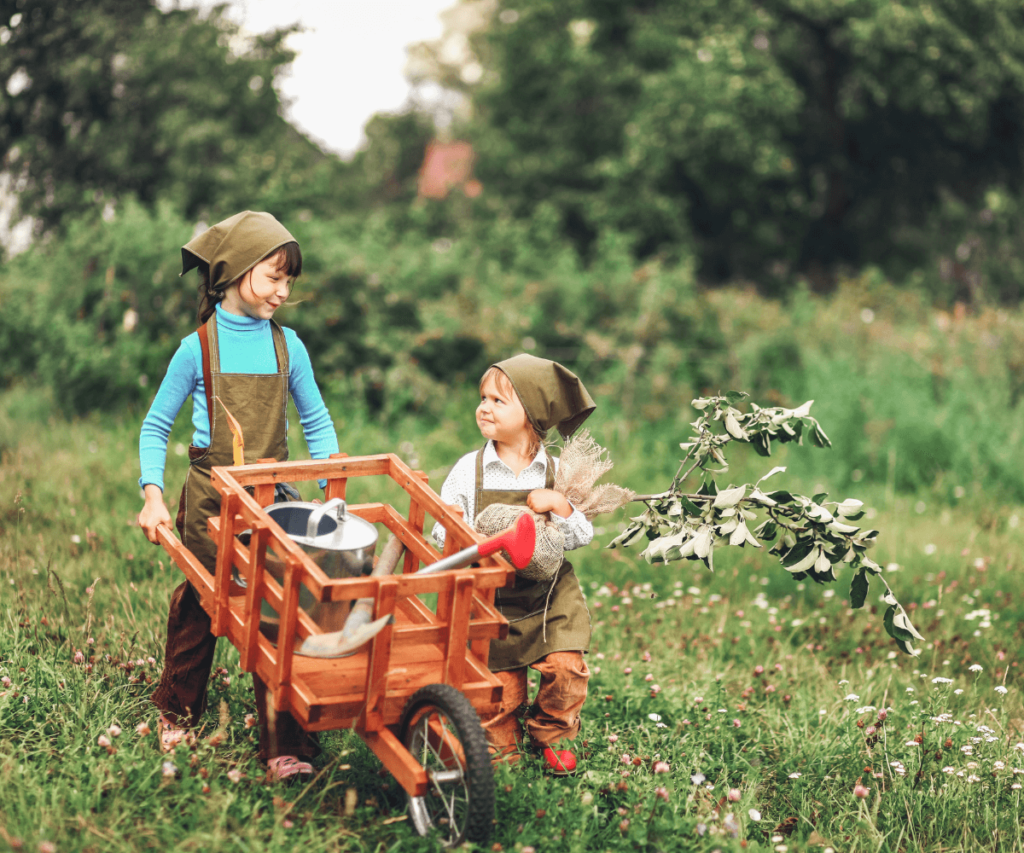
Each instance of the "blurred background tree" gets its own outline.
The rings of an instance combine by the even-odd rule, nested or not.
[[[493,22],[474,37],[481,82],[471,90],[473,118],[465,130],[478,148],[480,180],[525,213],[544,200],[559,209],[563,234],[585,253],[604,227],[630,235],[637,257],[675,253],[691,239],[697,247],[701,275],[714,281],[740,276],[787,278],[793,269],[823,277],[838,264],[887,263],[903,270],[924,260],[921,230],[945,196],[976,206],[994,185],[1020,195],[1024,144],[1024,6],[1015,0],[951,0],[903,5],[886,0],[639,0],[635,2],[515,0],[497,5]]]

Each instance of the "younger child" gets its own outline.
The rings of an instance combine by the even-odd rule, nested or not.
[[[462,508],[466,522],[471,525],[484,509],[494,504],[523,505],[538,513],[549,513],[563,536],[565,551],[589,544],[594,534],[590,521],[553,488],[557,459],[546,452],[542,443],[553,426],[567,439],[596,408],[581,381],[571,371],[552,361],[523,353],[489,368],[480,382],[481,401],[476,411],[476,422],[486,442],[483,448],[460,458],[441,487],[442,501]],[[580,711],[585,701],[590,673],[583,656],[589,647],[591,633],[589,613],[571,563],[563,561],[553,580],[532,581],[518,575],[514,587],[497,590],[496,606],[511,624],[507,639],[490,644],[489,666],[505,684],[500,714],[484,724],[495,755],[515,760],[522,733],[518,713],[527,700],[527,667],[540,673],[540,687],[526,714],[526,732],[551,772],[561,776],[574,771],[578,760],[570,747],[580,730]],[[436,524],[433,538],[443,545],[444,529]]]
[[[200,273],[199,331],[186,337],[173,357],[141,429],[140,456],[145,504],[137,520],[151,542],[157,542],[157,527],[172,521],[163,499],[163,475],[170,428],[187,397],[192,397],[193,440],[189,452],[190,467],[181,495],[176,524],[181,539],[212,574],[216,563],[216,547],[208,533],[207,518],[220,513],[220,496],[211,483],[212,466],[233,465],[232,438],[224,411],[225,406],[240,424],[244,438],[246,463],[261,458],[287,459],[287,407],[289,391],[294,399],[311,457],[325,458],[339,450],[334,426],[317,387],[308,353],[295,333],[270,319],[286,300],[302,265],[301,250],[292,235],[269,213],[243,211],[209,228],[182,248],[183,275],[196,267]],[[171,596],[164,670],[152,700],[160,711],[161,746],[171,750],[198,721],[206,706],[206,691],[217,641],[193,585],[186,581]],[[260,729],[260,756],[276,779],[313,772],[310,763],[299,759],[316,755],[317,747],[286,709],[279,709],[269,721],[265,684],[253,675]]]

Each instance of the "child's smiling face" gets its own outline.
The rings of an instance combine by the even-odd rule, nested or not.
[[[277,253],[258,263],[250,272],[243,275],[239,283],[228,288],[224,300],[224,309],[236,315],[247,316],[257,319],[270,319],[278,308],[288,299],[293,281],[282,264],[282,253]]]
[[[530,431],[525,409],[509,383],[506,389],[501,388],[492,374],[485,379],[481,387],[481,400],[476,411],[476,422],[483,436],[500,444],[516,444],[521,442],[524,435]]]

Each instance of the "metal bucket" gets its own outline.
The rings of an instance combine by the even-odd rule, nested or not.
[[[370,574],[378,538],[377,528],[363,519],[349,513],[343,500],[335,498],[323,504],[294,501],[278,503],[266,507],[265,511],[306,554],[332,579],[354,577]],[[305,586],[299,585],[299,605],[324,632],[338,631],[343,628],[353,601],[317,602]],[[279,622],[279,614],[264,599],[261,611],[261,631],[276,644]],[[272,549],[267,548],[265,563],[266,571],[281,583],[285,577],[285,562]],[[243,544],[248,544],[249,531],[238,535]],[[236,575],[235,580],[244,587],[244,581]]]

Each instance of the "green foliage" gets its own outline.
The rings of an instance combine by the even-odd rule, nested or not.
[[[273,79],[294,57],[283,43],[291,28],[245,39],[219,6],[203,16],[196,9],[163,11],[151,0],[104,0],[87,4],[38,0],[13,4],[18,8],[2,28],[4,48],[0,53],[0,84],[8,90],[0,101],[0,164],[11,174],[22,212],[37,217],[44,231],[71,217],[133,196],[149,207],[162,200],[189,218],[254,207],[284,212],[302,207],[318,208],[329,195],[340,168],[284,121]]]
[[[696,245],[702,274],[713,277],[753,274],[842,262],[924,261],[910,238],[927,221],[943,193],[975,205],[988,186],[1002,186],[1016,198],[1024,175],[1019,154],[1024,138],[1024,13],[1017,0],[980,0],[901,5],[882,0],[830,4],[797,0],[683,3],[676,0],[612,4],[591,0],[552,4],[539,0],[501,4],[494,21],[477,42],[477,53],[488,72],[473,93],[475,119],[469,129],[480,153],[481,180],[524,213],[542,199],[558,209],[562,233],[584,248],[606,227],[628,234],[639,256]]]
[[[653,849],[676,853],[773,849],[901,850],[919,853],[951,848],[991,853],[1019,849],[1019,749],[1021,636],[1015,628],[1024,618],[1019,582],[1024,550],[1019,505],[983,497],[953,514],[914,514],[912,497],[898,497],[889,509],[883,488],[865,482],[861,496],[886,532],[872,553],[916,595],[907,606],[930,639],[919,658],[898,657],[883,629],[846,608],[844,591],[790,582],[749,548],[722,549],[713,576],[695,562],[649,567],[622,551],[587,547],[572,554],[594,624],[580,774],[563,780],[547,777],[530,754],[515,768],[498,768],[496,844],[578,852]],[[0,395],[0,582],[5,593],[0,632],[0,707],[0,783],[5,791],[0,827],[26,851],[49,841],[61,851],[165,849],[372,850],[433,851],[435,843],[416,838],[406,817],[405,797],[368,748],[351,732],[325,734],[314,783],[294,786],[266,783],[246,716],[255,711],[250,685],[231,646],[220,642],[203,736],[223,726],[226,739],[165,755],[135,726],[156,721],[148,697],[161,668],[168,597],[182,577],[132,523],[141,501],[136,487],[138,418],[54,419],[41,393],[22,389]],[[454,409],[458,420],[409,417],[391,425],[367,418],[354,403],[342,411],[342,447],[351,454],[396,450],[429,473],[435,489],[474,433],[472,387]],[[618,442],[621,421],[602,406],[591,419],[608,437],[619,480],[633,486],[668,479],[675,469],[660,452],[679,432],[674,424],[641,423]],[[168,480],[180,484],[187,461],[171,449]],[[356,501],[379,499],[363,477],[350,487]],[[818,471],[793,488],[811,493]],[[301,434],[293,422],[292,449],[301,451]],[[187,440],[187,424],[179,424],[172,441]],[[357,800],[352,814],[344,808],[349,788]],[[857,783],[870,789],[864,801],[853,793]],[[819,464],[835,454],[803,454]],[[772,448],[775,460],[795,445]],[[598,520],[613,531],[618,518]],[[785,842],[771,841],[781,825]]]
[[[763,408],[751,402],[747,413],[735,408],[747,393],[730,391],[726,395],[695,399],[692,404],[702,415],[692,424],[693,438],[679,445],[686,453],[669,489],[662,494],[643,496],[648,509],[607,546],[627,546],[645,536],[649,543],[641,555],[650,563],[666,563],[681,559],[700,560],[712,571],[715,547],[729,546],[762,548],[761,540],[777,540],[771,550],[796,580],[809,578],[820,584],[836,581],[835,569],[847,566],[854,572],[850,598],[853,608],[862,607],[866,598],[868,573],[879,576],[883,568],[865,553],[874,546],[878,531],[850,525],[863,516],[860,500],[827,501],[825,492],[810,498],[783,490],[765,492],[760,485],[785,467],[774,467],[755,482],[722,488],[707,473],[729,471],[723,449],[731,442],[749,443],[761,456],[770,456],[773,442],[802,444],[805,434],[818,448],[832,446],[817,420],[810,416],[811,401],[795,409]],[[904,652],[916,656],[913,640],[923,640],[884,580],[886,610],[883,620],[887,632]],[[686,494],[682,484],[697,468],[704,472],[698,492]],[[760,510],[767,518],[751,532],[748,523],[757,519]]]

